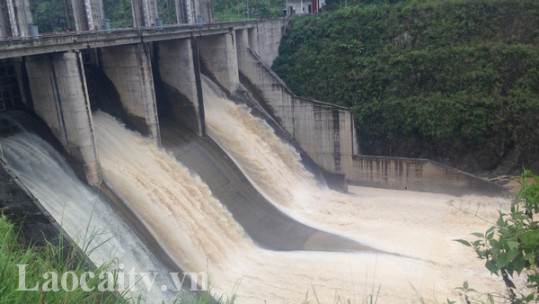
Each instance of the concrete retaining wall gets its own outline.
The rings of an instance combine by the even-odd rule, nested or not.
[[[158,141],[159,139],[159,128],[157,114],[155,91],[150,57],[149,46],[142,44],[132,45],[102,48],[101,67],[107,76],[114,84],[120,96],[122,105],[128,117],[124,117],[126,124],[140,132],[144,135],[148,135]]]
[[[238,31],[238,46],[239,68],[244,84],[273,117],[300,145],[318,165],[329,172],[338,173],[343,173],[346,168],[350,167],[354,150],[353,127],[353,122],[351,114],[347,108],[298,97],[294,95],[278,76],[265,64],[261,60],[256,53],[247,48],[248,41],[246,31]]]
[[[253,44],[252,50],[256,52],[260,55],[261,60],[268,66],[272,65],[274,60],[278,57],[280,44],[289,20],[282,18],[284,19],[268,20],[258,23],[257,29],[258,39],[258,49]]]
[[[267,111],[300,145],[319,166],[329,172],[344,174],[350,184],[374,187],[456,194],[478,193],[492,195],[504,194],[503,188],[474,176],[430,160],[367,156],[360,155],[352,116],[349,109],[317,101],[297,97],[255,52],[249,49],[253,43],[247,30],[238,30],[236,34],[238,49],[238,63],[242,82]],[[259,52],[264,52],[262,46]]]
[[[49,127],[55,136],[62,144],[68,153],[83,164],[88,184],[97,185],[101,182],[101,177],[95,143],[92,118],[81,56],[79,52],[69,52],[28,57],[26,63],[34,111]]]
[[[388,157],[366,156],[355,156],[353,160],[352,165],[346,173],[348,181],[352,184],[364,186],[394,189],[446,193],[457,195],[478,193],[490,195],[501,195],[506,191],[501,187],[472,175],[431,160]]]

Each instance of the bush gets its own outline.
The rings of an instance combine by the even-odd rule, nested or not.
[[[539,111],[539,31],[535,25],[539,20],[539,2],[531,0],[475,0],[433,1],[377,1],[372,5],[363,1],[358,5],[323,14],[296,18],[291,29],[281,42],[280,55],[272,67],[297,94],[353,108],[358,130],[359,141],[363,153],[400,156],[429,157],[470,171],[493,170],[514,153],[514,161],[503,174],[515,172],[524,166],[539,170],[539,133],[532,129]],[[473,159],[464,165],[462,159]]]
[[[527,170],[521,177],[522,189],[517,195],[513,202],[509,213],[500,213],[497,222],[484,233],[472,233],[478,238],[474,241],[456,240],[472,249],[477,253],[479,258],[485,260],[485,267],[492,273],[500,277],[507,287],[510,303],[529,303],[539,301],[539,222],[536,218],[539,213],[539,176],[534,176]],[[521,281],[514,279],[522,275],[526,276],[524,286],[519,286]],[[533,180],[530,184],[529,179]]]

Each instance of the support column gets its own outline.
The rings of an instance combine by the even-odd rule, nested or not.
[[[240,72],[242,72],[250,66],[246,64],[250,58],[247,53],[250,46],[249,43],[249,33],[247,29],[236,30],[236,41],[238,61],[238,68]]]
[[[12,36],[11,32],[11,29],[8,16],[7,17],[7,13],[5,1],[0,1],[0,37],[3,38],[11,37]]]
[[[257,25],[259,51],[258,53],[266,65],[271,66],[274,60],[278,57],[280,44],[285,31],[284,29],[287,25],[288,20],[283,18],[281,19],[270,20],[262,21],[258,22],[258,27]]]
[[[105,48],[102,50],[101,63],[101,67],[106,75],[111,80],[120,96],[122,105],[126,113],[126,117],[123,117],[127,125],[145,135],[147,135],[159,142],[159,130],[156,106],[156,101],[149,47],[144,44],[137,44]]]
[[[211,0],[175,0],[177,20],[178,24],[208,24],[213,22],[213,12]]]
[[[26,37],[32,35],[32,29],[33,21],[30,8],[29,0],[0,0],[0,37]]]
[[[174,0],[175,2],[177,21],[178,24],[193,24],[195,19],[194,14],[193,8],[194,6],[194,1],[192,0]]]
[[[213,22],[213,12],[211,0],[194,0],[194,7],[195,23],[200,24],[208,24]]]
[[[260,54],[259,51],[258,29],[258,28],[255,27],[253,28],[248,29],[249,41],[249,46],[251,49],[252,50],[258,54]]]
[[[157,0],[132,0],[132,8],[134,27],[145,27],[156,26],[160,22],[159,19],[157,5]]]
[[[76,28],[76,31],[84,31],[99,30],[104,29],[104,20],[105,18],[103,2],[102,0],[71,0],[73,8]]]
[[[26,64],[35,113],[42,118],[65,148],[67,152],[82,164],[88,184],[96,186],[101,183],[101,176],[95,142],[92,117],[81,55],[79,52],[68,52],[34,56],[28,57]]]
[[[202,37],[198,39],[201,58],[207,73],[223,87],[228,93],[232,94],[237,90],[239,83],[238,61],[234,31],[224,34]]]
[[[193,51],[193,46],[190,39],[172,40],[159,43],[159,52],[158,57],[160,78],[165,87],[167,102],[167,114],[172,116],[192,131],[201,136],[205,136],[204,125],[204,112],[202,103],[198,93],[197,86],[195,59]]]

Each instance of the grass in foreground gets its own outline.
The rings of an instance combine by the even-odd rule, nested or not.
[[[64,249],[64,244],[53,245],[49,241],[42,249],[31,246],[27,248],[19,242],[17,228],[4,216],[0,216],[0,303],[124,303],[125,301],[114,293],[93,291],[86,292],[76,287],[73,291],[55,290],[54,286],[62,284],[61,279],[55,280],[51,273],[45,278],[46,273],[54,272],[59,274],[71,272],[78,277],[83,273],[90,270],[85,261],[74,248]],[[25,265],[25,283],[20,280],[21,265]],[[96,286],[100,280],[97,278],[88,280],[89,287]],[[25,288],[33,289],[37,283],[39,287],[37,291],[24,291]],[[74,286],[68,278],[66,286]],[[93,272],[98,273],[103,270],[99,268]]]
[[[145,303],[144,298],[129,298],[124,294],[108,291],[100,291],[98,287],[102,284],[107,284],[107,280],[100,279],[99,274],[111,272],[110,266],[113,261],[95,269],[91,268],[86,262],[84,254],[80,254],[76,247],[70,246],[67,250],[64,243],[55,244],[48,242],[42,247],[23,245],[19,237],[19,230],[2,214],[0,220],[0,303]],[[234,304],[236,296],[223,296],[215,298],[210,291],[205,291],[191,298],[179,299],[173,303],[182,304]],[[93,291],[84,290],[81,285],[74,285],[73,278],[80,278],[85,272],[92,272],[96,278],[87,278],[87,287]],[[21,278],[21,269],[24,269],[24,282]],[[62,274],[68,274],[67,278],[62,280]],[[23,290],[26,289],[35,289],[36,285],[38,290]],[[56,279],[52,273],[58,274]]]

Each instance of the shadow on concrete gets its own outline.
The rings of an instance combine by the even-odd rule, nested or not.
[[[380,252],[380,251],[344,237],[318,230],[303,224],[283,213],[263,197],[246,178],[241,171],[219,146],[210,138],[201,138],[173,121],[161,118],[161,139],[163,147],[174,154],[176,158],[193,172],[197,173],[208,185],[214,196],[222,202],[232,214],[235,219],[245,230],[250,237],[261,247],[272,250],[289,251],[297,250],[347,252],[355,251],[372,252]]]

